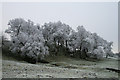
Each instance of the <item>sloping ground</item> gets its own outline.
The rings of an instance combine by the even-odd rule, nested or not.
[[[3,60],[2,65],[3,65],[2,67],[3,73],[2,77],[5,78],[81,78],[85,77],[94,78],[96,77],[101,78],[118,78],[118,73],[107,70],[104,68],[113,68],[117,69],[118,67],[118,63],[117,59],[111,59],[113,58],[103,60],[101,61],[91,61],[79,60],[65,57],[61,56],[60,56],[58,57],[57,57],[49,59],[51,62],[48,64],[39,63],[37,64],[33,64],[27,63],[23,61],[11,60],[9,59],[8,61],[7,59]]]

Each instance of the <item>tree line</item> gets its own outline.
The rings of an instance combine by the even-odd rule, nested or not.
[[[5,39],[3,37],[3,47],[6,46],[8,46],[8,48],[12,55],[18,55],[25,59],[32,60],[35,62],[37,62],[41,60],[44,60],[46,56],[56,56],[61,55],[84,59],[89,58],[98,59],[102,59],[106,57],[111,56],[113,55],[112,48],[112,46],[113,42],[109,42],[101,37],[95,33],[92,33],[88,31],[82,26],[78,26],[76,31],[72,29],[73,28],[66,24],[61,22],[62,21],[54,22],[44,23],[44,25],[36,24],[32,21],[31,20],[27,20],[27,21],[22,18],[17,18],[10,20],[8,23],[9,28],[5,30],[5,34],[6,33],[10,35],[10,40],[8,40],[9,44],[9,46],[4,44]],[[30,62],[32,61],[27,61]]]

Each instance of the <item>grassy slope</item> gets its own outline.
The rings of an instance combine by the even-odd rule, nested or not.
[[[37,77],[44,78],[49,77],[62,78],[60,77],[65,78],[79,78],[88,77],[93,78],[97,77],[102,78],[112,78],[116,77],[117,79],[118,75],[118,74],[114,72],[106,70],[105,68],[107,67],[114,68],[118,68],[118,61],[115,59],[107,59],[100,61],[89,61],[74,59],[61,56],[58,57],[48,58],[49,61],[52,61],[48,64],[46,64],[38,63],[34,65],[35,64],[30,64],[26,62],[22,61],[15,60],[14,58],[3,56],[3,60],[4,58],[2,65],[3,63],[3,77],[8,78],[10,77],[15,78],[20,78],[22,77],[27,78],[25,77],[32,78],[39,78]]]

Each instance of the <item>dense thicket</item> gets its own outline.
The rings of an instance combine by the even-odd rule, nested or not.
[[[79,26],[77,27],[77,31],[74,30],[68,25],[59,21],[57,22],[53,22],[45,23],[45,24],[41,26],[37,24],[33,24],[35,23],[30,20],[26,21],[24,19],[20,18],[17,18],[10,20],[8,24],[9,26],[9,27],[5,32],[9,34],[10,34],[11,40],[9,41],[10,45],[9,46],[9,50],[16,55],[19,55],[25,58],[29,58],[32,60],[38,61],[44,59],[45,56],[49,56],[49,55],[53,56],[62,55],[75,57],[87,59],[85,58],[92,58],[101,59],[105,57],[112,56],[113,52],[111,51],[112,49],[112,42],[109,42],[105,40],[101,37],[96,34],[97,33],[92,33],[86,30],[83,26]]]
[[[9,33],[11,37],[11,39],[10,44],[11,42],[10,48],[9,48],[12,53],[19,55],[25,58],[31,58],[28,60],[33,60],[38,61],[39,59],[43,59],[46,54],[47,56],[48,52],[48,48],[49,47],[45,46],[45,42],[44,38],[42,34],[42,32],[39,25],[36,25],[31,21],[30,20],[26,21],[20,18],[15,19],[11,20],[10,20],[8,25],[10,26],[6,31],[6,33]]]

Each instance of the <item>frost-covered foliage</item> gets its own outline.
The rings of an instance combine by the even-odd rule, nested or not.
[[[2,34],[1,39],[1,43],[2,51],[5,52],[9,52],[9,48],[11,44],[10,43],[8,39],[5,34]]]
[[[45,40],[44,39],[39,25],[36,25],[31,21],[30,20],[26,21],[21,18],[18,18],[10,20],[8,25],[10,26],[6,31],[6,33],[9,33],[11,37],[11,43],[12,43],[10,47],[10,50],[14,53],[20,55],[24,57],[27,57],[32,58],[36,60],[41,59],[43,59],[46,54],[48,54],[48,50],[47,46],[43,45],[45,44]]]
[[[55,52],[55,54],[60,53],[60,54],[64,53],[66,55],[71,55],[71,53],[75,56],[82,58],[92,58],[101,59],[105,57],[111,56],[113,55],[112,48],[112,42],[109,42],[105,40],[101,37],[96,34],[97,33],[92,33],[86,30],[83,26],[79,26],[77,27],[77,31],[74,30],[68,25],[59,21],[57,22],[52,22],[46,23],[40,27],[39,25],[35,25],[31,20],[26,21],[21,18],[18,18],[10,20],[8,25],[10,26],[6,31],[6,33],[9,33],[11,37],[11,43],[10,50],[14,53],[18,55],[25,57],[27,56],[27,57],[35,59],[37,61],[44,58],[44,56],[48,55],[48,53],[52,53]]]
[[[108,56],[112,56],[113,54],[112,49],[111,45],[112,47],[112,42],[108,42],[99,36],[95,33],[92,33],[88,31],[87,32],[83,26],[78,26],[77,29],[76,33],[75,31],[71,34],[69,44],[70,42],[69,47],[73,52],[79,51],[78,55],[79,54],[81,58],[87,58],[87,57],[91,58],[95,58],[100,59]]]
[[[58,22],[54,22],[53,24],[53,22],[45,23],[42,27],[42,32],[47,44],[52,52],[56,54],[62,50],[68,47],[68,43],[69,37],[71,33],[72,29],[70,26],[63,23],[59,21]],[[62,49],[59,48],[63,47],[62,48]]]
[[[43,32],[42,30],[45,39],[46,41],[51,43],[52,44],[56,43],[56,44],[60,45],[64,45],[65,41],[69,40],[69,36],[72,30],[70,26],[63,23],[59,21],[57,22],[51,23],[53,22],[45,23],[42,27]]]
[[[70,36],[70,44],[69,42],[70,46],[68,47],[73,46],[72,48],[74,48],[71,50],[77,50],[75,49],[81,50],[83,41],[87,36],[86,30],[85,30],[83,26],[78,26],[77,28],[77,32],[73,31],[71,35]]]

